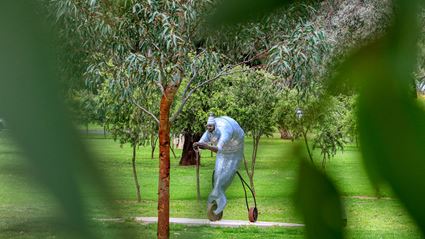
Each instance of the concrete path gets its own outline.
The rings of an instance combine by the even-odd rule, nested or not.
[[[268,227],[300,227],[305,226],[302,224],[287,223],[277,222],[258,222],[252,223],[247,220],[246,221],[240,220],[223,220],[212,222],[207,219],[203,219],[181,218],[170,218],[170,223],[177,224],[182,224],[190,226],[201,226],[224,227],[236,227],[245,226]],[[157,217],[136,217],[134,221],[146,224],[157,223]]]

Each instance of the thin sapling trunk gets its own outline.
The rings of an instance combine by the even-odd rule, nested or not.
[[[140,185],[138,179],[136,167],[136,145],[133,145],[132,163],[133,175],[136,187],[137,201],[140,202],[141,202],[141,198]]]

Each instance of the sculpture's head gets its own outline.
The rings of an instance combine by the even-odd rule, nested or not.
[[[207,124],[206,127],[208,131],[208,132],[212,133],[215,129],[215,125],[211,124]]]
[[[206,127],[208,131],[208,132],[212,133],[215,129],[216,124],[214,114],[212,113],[210,113],[208,119]]]

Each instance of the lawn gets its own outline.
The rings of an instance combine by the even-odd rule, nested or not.
[[[114,202],[119,210],[119,216],[125,222],[112,222],[95,220],[91,221],[93,228],[103,238],[111,238],[117,233],[133,231],[141,238],[152,238],[156,236],[156,225],[140,225],[131,219],[136,216],[156,216],[156,209],[158,166],[158,158],[150,159],[150,148],[138,148],[137,164],[142,193],[142,202],[137,204],[131,168],[131,148],[125,144],[121,149],[119,144],[98,134],[83,137],[88,146],[97,156],[98,165],[105,174],[110,185],[106,190],[114,192]],[[381,198],[377,200],[375,188],[371,187],[362,166],[357,148],[349,144],[344,152],[339,154],[328,163],[327,172],[331,175],[342,194],[347,211],[348,223],[346,230],[347,238],[421,238],[417,228],[388,188],[384,187],[380,189]],[[39,186],[30,179],[31,170],[26,164],[18,149],[10,141],[6,132],[0,132],[0,238],[52,238],[56,236],[52,224],[53,216],[60,213],[54,200]],[[296,223],[302,223],[302,219],[294,209],[291,196],[295,186],[296,172],[296,161],[291,154],[293,143],[275,138],[263,138],[261,142],[258,156],[255,179],[260,221],[274,221]],[[202,152],[201,185],[202,202],[200,206],[196,201],[195,172],[194,167],[178,167],[178,159],[172,158],[171,167],[171,198],[170,213],[171,217],[182,217],[205,218],[205,202],[211,187],[211,174],[215,163],[209,152]],[[171,225],[170,238],[303,238],[303,228],[230,228],[188,227],[180,225]],[[239,181],[236,177],[234,182],[227,191],[228,202],[223,219],[234,219],[247,220],[243,191]],[[84,194],[90,202],[88,209],[91,218],[104,219],[113,217],[98,200],[95,200],[92,192],[88,191]],[[246,142],[246,157],[250,156],[251,142],[248,138]],[[319,154],[315,151],[315,157],[319,159]],[[182,153],[177,149],[176,154]]]

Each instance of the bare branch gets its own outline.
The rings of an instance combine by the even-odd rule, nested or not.
[[[244,61],[238,63],[233,66],[236,66],[246,64],[258,59],[259,59],[270,51],[271,50],[267,49],[258,53],[252,57]]]
[[[192,94],[198,89],[205,85],[214,81],[220,78],[221,77],[247,71],[251,70],[250,68],[237,71],[229,71],[233,68],[227,68],[227,69],[220,72],[215,76],[214,77],[207,80],[198,84],[197,86],[190,90],[186,97],[183,98],[178,110],[174,114],[170,120],[171,123],[173,123],[183,109],[183,108]]]
[[[182,96],[184,98],[186,96],[187,92],[189,89],[194,79],[198,76],[198,72],[195,67],[196,59],[196,58],[200,58],[198,57],[207,50],[204,49],[203,51],[196,55],[196,56],[190,67],[191,68],[192,76],[185,88],[185,89]]]
[[[161,81],[155,81],[155,83],[158,87],[160,90],[162,95],[165,95],[165,90],[163,86],[160,82]]]
[[[171,123],[173,123],[181,112],[190,97],[195,91],[203,86],[216,80],[223,76],[231,75],[234,74],[248,71],[256,68],[258,67],[254,67],[240,70],[236,71],[231,71],[234,67],[251,62],[252,61],[257,59],[264,54],[268,52],[268,49],[257,54],[251,58],[247,60],[240,62],[236,64],[225,67],[225,69],[220,72],[215,76],[205,81],[200,83],[195,87],[188,92],[190,93],[187,93],[193,81],[196,77],[197,75],[197,71],[194,71],[193,65],[192,64],[191,68],[194,73],[194,74],[186,86],[183,94],[181,103],[178,109],[173,115],[170,120]],[[201,56],[201,53],[197,55],[197,58],[200,54]]]
[[[132,97],[131,102],[139,108],[144,112],[152,117],[157,124],[159,125],[159,121],[157,117],[151,112],[147,110],[147,109],[143,107],[139,104],[138,104]]]

